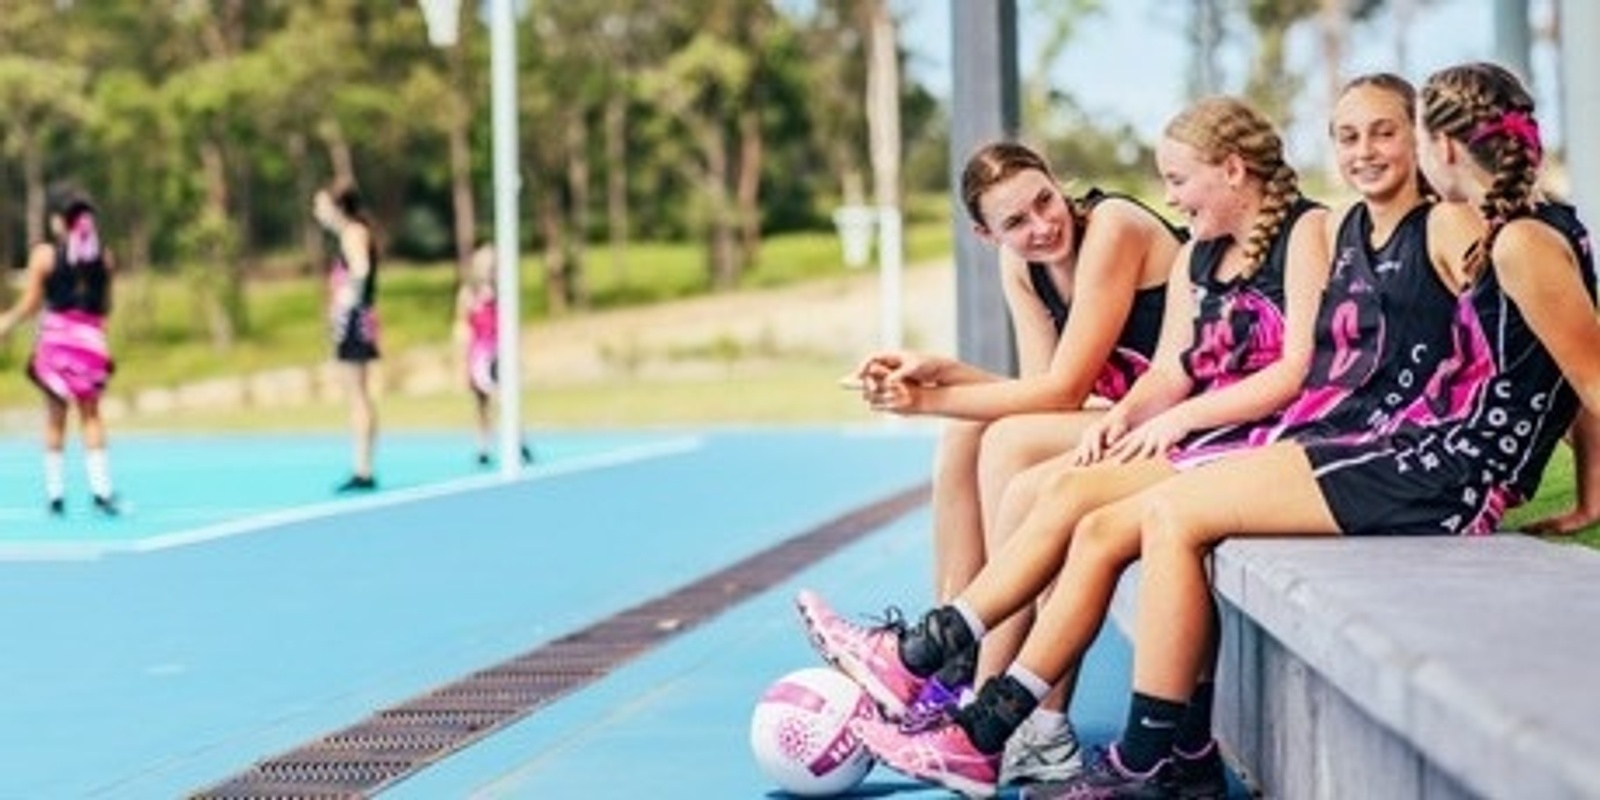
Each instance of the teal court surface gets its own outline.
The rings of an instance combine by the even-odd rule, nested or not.
[[[0,445],[0,798],[298,797],[765,798],[785,796],[756,766],[747,744],[751,710],[764,689],[785,672],[818,664],[791,609],[798,588],[814,587],[851,614],[924,607],[931,575],[927,482],[936,435],[925,426],[875,423],[858,427],[552,432],[532,436],[537,462],[512,480],[475,464],[463,434],[391,436],[379,449],[380,491],[358,497],[334,496],[349,454],[340,436],[118,437],[112,467],[129,512],[120,519],[92,515],[77,462],[69,457],[69,514],[52,519],[41,502],[37,441],[17,436]],[[1108,626],[1084,670],[1073,715],[1086,742],[1105,742],[1121,724],[1127,690],[1128,649]],[[940,797],[946,794],[878,767],[854,793],[859,797]]]

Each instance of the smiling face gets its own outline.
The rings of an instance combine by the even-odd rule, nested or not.
[[[1415,178],[1417,169],[1417,140],[1410,107],[1406,98],[1376,85],[1365,84],[1353,87],[1342,95],[1335,107],[1331,129],[1336,159],[1342,176],[1351,187],[1370,200],[1382,201],[1394,198],[1407,189]]]
[[[984,193],[980,201],[983,221],[978,232],[997,243],[1012,249],[1027,262],[1057,262],[1069,256],[1072,245],[1073,217],[1061,190],[1050,176],[1038,170],[1029,169],[1020,171],[996,184]]]
[[[1165,202],[1182,215],[1194,239],[1210,239],[1235,232],[1240,220],[1240,190],[1230,172],[1227,160],[1220,164],[1207,163],[1196,148],[1170,138],[1165,138],[1157,145],[1156,160],[1165,188]]]

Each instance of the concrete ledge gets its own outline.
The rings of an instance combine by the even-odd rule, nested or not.
[[[1225,630],[1216,719],[1219,735],[1239,772],[1268,798],[1600,798],[1600,553],[1512,534],[1489,537],[1229,541],[1217,550],[1213,565],[1215,587],[1222,603]],[[1125,584],[1114,611],[1126,629],[1133,594]]]

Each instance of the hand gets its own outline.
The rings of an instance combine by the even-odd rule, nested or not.
[[[1159,457],[1171,452],[1189,432],[1190,428],[1178,419],[1178,415],[1168,411],[1153,417],[1129,432],[1112,446],[1106,457],[1122,462]]]
[[[1083,431],[1077,446],[1072,452],[1071,461],[1074,465],[1081,466],[1091,465],[1105,458],[1107,453],[1128,431],[1125,416],[1113,409]]]

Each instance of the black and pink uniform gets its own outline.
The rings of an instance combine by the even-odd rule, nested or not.
[[[1189,267],[1195,311],[1191,344],[1181,355],[1181,363],[1192,383],[1191,396],[1231,385],[1281,358],[1286,328],[1286,278],[1289,239],[1299,217],[1320,205],[1303,197],[1292,205],[1263,261],[1253,274],[1222,281],[1215,275],[1233,241],[1231,236],[1199,241],[1192,248]],[[1190,435],[1170,456],[1175,465],[1185,466],[1187,451],[1205,446],[1210,431]]]
[[[1347,534],[1485,534],[1495,531],[1505,511],[1533,496],[1553,450],[1580,408],[1575,392],[1514,303],[1505,295],[1492,266],[1456,304],[1453,350],[1445,367],[1447,381],[1434,399],[1436,415],[1402,419],[1392,432],[1369,440],[1302,441],[1324,498],[1340,529]],[[1548,203],[1538,206],[1534,216],[1563,234],[1577,255],[1583,283],[1593,303],[1596,277],[1589,235],[1570,205]]]
[[[1164,314],[1166,285],[1140,288],[1135,295],[1128,316],[1108,358],[1098,374],[1092,388],[1095,395],[1114,401],[1124,396],[1132,384],[1148,367],[1159,340],[1161,323]],[[1028,265],[1030,281],[1035,292],[1050,314],[1058,337],[1064,330],[1071,311],[1071,303],[1061,295],[1049,274],[1047,265],[1030,261]],[[1092,188],[1078,202],[1088,210],[1108,198],[1117,198],[1137,205],[1162,222],[1180,244],[1187,239],[1187,232],[1171,223],[1136,198]],[[1086,224],[1080,217],[1075,230],[1075,241],[1081,242]]]
[[[114,369],[105,327],[110,304],[110,272],[90,217],[84,214],[79,224],[67,233],[66,241],[55,246],[54,264],[43,280],[42,293],[43,310],[40,316],[36,340],[27,368],[29,378],[45,392],[63,401],[96,399],[102,394]]]
[[[346,308],[330,307],[330,320],[335,360],[348,363],[366,363],[380,358],[379,323],[375,305],[378,264],[376,250],[368,252],[369,271],[352,306]],[[335,257],[332,263],[329,275],[330,298],[338,298],[344,289],[353,279],[348,266],[342,257]]]
[[[1448,380],[1456,347],[1452,328],[1456,311],[1456,296],[1439,278],[1431,262],[1427,240],[1428,204],[1409,211],[1382,245],[1372,247],[1372,218],[1366,204],[1357,204],[1340,223],[1328,282],[1319,305],[1312,362],[1299,394],[1286,407],[1265,420],[1228,426],[1201,435],[1178,460],[1182,463],[1201,461],[1242,448],[1260,446],[1283,438],[1355,441],[1380,437],[1403,424],[1425,424],[1456,414]]]

